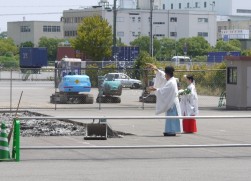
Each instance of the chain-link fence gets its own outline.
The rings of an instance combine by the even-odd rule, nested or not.
[[[154,73],[150,70],[146,70],[129,68],[120,68],[116,67],[110,68],[95,67],[90,65],[87,69],[72,70],[48,68],[38,69],[1,70],[0,71],[1,92],[0,101],[0,109],[8,109],[15,110],[22,90],[23,94],[20,105],[20,109],[78,109],[91,108],[95,109],[112,108],[121,109],[125,108],[140,109],[154,109],[156,98],[154,94],[150,94],[146,91],[146,87],[153,84]],[[199,97],[199,108],[217,107],[221,93],[225,91],[226,83],[226,70],[198,70],[194,71],[182,70],[175,70],[175,77],[179,79],[179,85],[181,89],[187,86],[183,76],[190,74],[194,76],[197,90]],[[80,76],[76,74],[84,74],[90,77]]]

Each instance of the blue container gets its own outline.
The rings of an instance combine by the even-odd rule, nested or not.
[[[23,47],[25,48],[20,48],[20,67],[23,68],[40,68],[48,65],[48,57],[47,48],[39,48]]]
[[[242,54],[239,52],[210,52],[208,53],[207,62],[215,63],[219,63],[223,61],[226,55],[227,56],[239,56]]]

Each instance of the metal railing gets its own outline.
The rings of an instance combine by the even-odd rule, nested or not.
[[[215,144],[193,145],[138,145],[112,146],[114,145],[106,146],[21,146],[20,149],[25,150],[42,150],[67,149],[159,149],[180,148],[218,148],[247,147],[251,147],[251,144],[238,144],[240,143],[234,144],[235,143],[231,144]],[[20,117],[19,119],[29,120],[30,119],[59,119],[63,120],[76,119],[87,120],[104,119],[108,120],[109,119],[131,119],[140,121],[148,119],[162,119],[164,120],[168,118],[169,119],[198,119],[196,120],[203,119],[250,119],[251,115],[248,115],[244,116],[71,116],[65,117],[67,116],[43,117]]]

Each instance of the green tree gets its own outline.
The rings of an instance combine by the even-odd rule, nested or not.
[[[160,60],[170,60],[173,55],[174,57],[175,51],[175,40],[173,39],[168,38],[164,38],[160,40],[159,39],[160,44],[160,48],[157,53],[156,56],[157,59]]]
[[[9,55],[10,51],[13,55],[16,55],[18,53],[18,49],[14,42],[11,38],[0,38],[0,56],[2,56],[6,55],[7,52]]]
[[[224,40],[219,40],[219,42],[218,40],[214,49],[214,51],[241,51],[241,43],[237,40],[231,40],[227,42],[223,41]]]
[[[133,41],[131,42],[130,43],[131,46],[138,46],[141,52],[143,51],[145,52],[149,52],[150,46],[150,40],[149,36],[141,36],[139,37]],[[160,44],[159,40],[156,38],[154,38],[153,41],[153,55],[156,55],[159,50],[161,45]]]
[[[112,29],[107,20],[102,19],[102,17],[98,16],[90,16],[92,17],[88,17],[84,18],[81,24],[79,24],[77,31],[77,37],[73,39],[70,40],[72,46],[76,49],[88,55],[94,61],[100,61],[103,59],[102,58],[111,56],[112,38]]]
[[[144,52],[140,52],[140,54],[136,60],[135,59],[134,66],[134,75],[132,75],[138,79],[142,79],[143,81],[144,86],[147,86],[148,84],[148,80],[150,80],[150,72],[151,71],[147,70],[146,66],[147,64],[145,63],[151,63],[156,64],[156,62],[155,58],[152,58],[147,52],[143,51]]]
[[[34,47],[34,44],[30,41],[26,41],[28,42],[24,42],[20,44],[20,47]]]
[[[41,37],[38,44],[40,48],[41,47],[45,47],[47,48],[48,58],[49,61],[54,61],[56,60],[57,50],[58,44],[63,41],[64,41],[63,39],[49,38],[45,37]]]
[[[246,49],[248,50],[244,50],[242,53],[243,56],[251,56],[251,49]]]
[[[177,43],[177,54],[180,55],[184,55],[184,49],[188,50],[187,51],[187,55],[194,57],[197,56],[201,56],[206,55],[210,50],[211,52],[211,47],[209,43],[203,37],[197,36],[199,37],[183,38],[179,39],[179,41]]]
[[[7,38],[7,31],[4,31],[0,33],[0,38]]]

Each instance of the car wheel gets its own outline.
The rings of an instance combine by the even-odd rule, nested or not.
[[[131,89],[136,89],[140,88],[140,85],[138,83],[134,83],[131,87]]]

